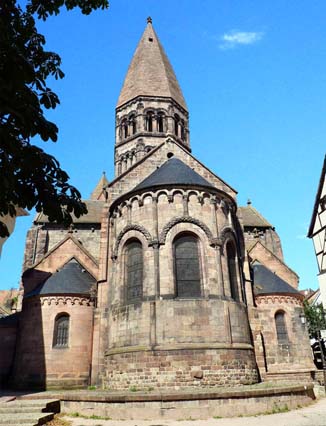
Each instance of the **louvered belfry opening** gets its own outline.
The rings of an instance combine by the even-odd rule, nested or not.
[[[56,317],[55,322],[54,333],[53,346],[56,347],[66,347],[68,346],[69,338],[69,315],[67,314],[61,314]]]
[[[125,253],[126,279],[126,302],[131,303],[142,299],[143,287],[143,255],[142,244],[137,240],[133,240],[127,243]]]
[[[275,314],[275,322],[277,335],[277,339],[279,344],[288,344],[288,335],[285,320],[285,316],[284,312],[280,311]]]
[[[176,296],[182,298],[201,297],[200,269],[199,256],[198,238],[190,234],[184,234],[174,239],[174,249],[176,292]]]

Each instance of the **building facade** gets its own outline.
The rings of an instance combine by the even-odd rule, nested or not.
[[[318,279],[321,299],[321,303],[326,307],[326,156],[325,156],[316,196],[310,225],[308,233],[308,237],[313,240],[314,247],[318,268]]]
[[[110,183],[103,175],[87,203],[88,214],[76,220],[68,230],[50,223],[42,213],[37,216],[27,236],[22,282],[24,294],[21,312],[16,317],[16,345],[3,379],[19,387],[74,387],[95,384],[103,388],[120,389],[138,388],[253,384],[261,380],[289,378],[309,380],[314,369],[306,327],[301,324],[302,296],[298,291],[298,277],[284,262],[280,238],[273,227],[250,205],[238,208],[234,189],[191,154],[188,109],[172,67],[149,19],[131,62],[116,106],[115,177]]]

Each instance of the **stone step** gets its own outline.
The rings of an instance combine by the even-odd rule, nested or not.
[[[7,404],[4,408],[1,404],[0,407],[0,414],[5,413],[32,413],[40,413],[45,411],[44,405],[40,406],[19,406],[16,404]]]
[[[24,412],[43,412],[60,413],[60,400],[34,400],[20,399],[1,404],[0,405],[0,413],[9,412],[7,413],[15,412],[19,413]]]
[[[0,425],[13,425],[20,426],[18,425],[31,426],[37,426],[45,424],[54,418],[54,413],[18,413],[14,414],[12,413],[10,414],[4,414],[0,416]]]

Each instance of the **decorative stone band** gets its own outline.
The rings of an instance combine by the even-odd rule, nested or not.
[[[204,197],[208,197],[210,201],[210,204],[214,204],[217,209],[221,209],[226,216],[231,211],[235,212],[236,207],[235,202],[230,196],[215,188],[210,189],[206,188],[200,188],[196,185],[190,188],[180,187],[177,188],[173,187],[169,189],[167,188],[158,188],[151,191],[129,192],[116,199],[112,204],[110,208],[110,213],[111,217],[120,217],[122,207],[127,204],[125,203],[137,201],[140,208],[143,204],[146,197],[156,198],[162,194],[166,195],[169,202],[173,202],[174,194],[180,194],[188,200],[190,195],[196,194],[199,203],[203,205]]]
[[[302,301],[300,296],[292,295],[264,295],[262,296],[257,296],[256,295],[255,300],[258,305],[265,304],[280,304],[278,303],[294,304],[299,306],[303,306]]]
[[[180,344],[170,344],[164,345],[146,346],[148,345],[140,346],[128,346],[110,349],[105,352],[105,356],[127,353],[153,351],[166,351],[199,350],[204,350],[225,349],[248,350],[253,350],[254,348],[251,344],[241,343],[235,343],[231,344],[227,343],[184,343]]]
[[[46,297],[41,297],[40,300],[41,305],[60,305],[81,306],[79,305],[88,306],[94,306],[94,302],[90,298],[84,297],[59,296],[44,296]]]

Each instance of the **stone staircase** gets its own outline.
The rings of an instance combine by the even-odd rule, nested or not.
[[[13,425],[36,426],[45,424],[53,419],[55,413],[60,412],[60,400],[38,400],[16,399],[9,402],[0,403],[0,425]]]

